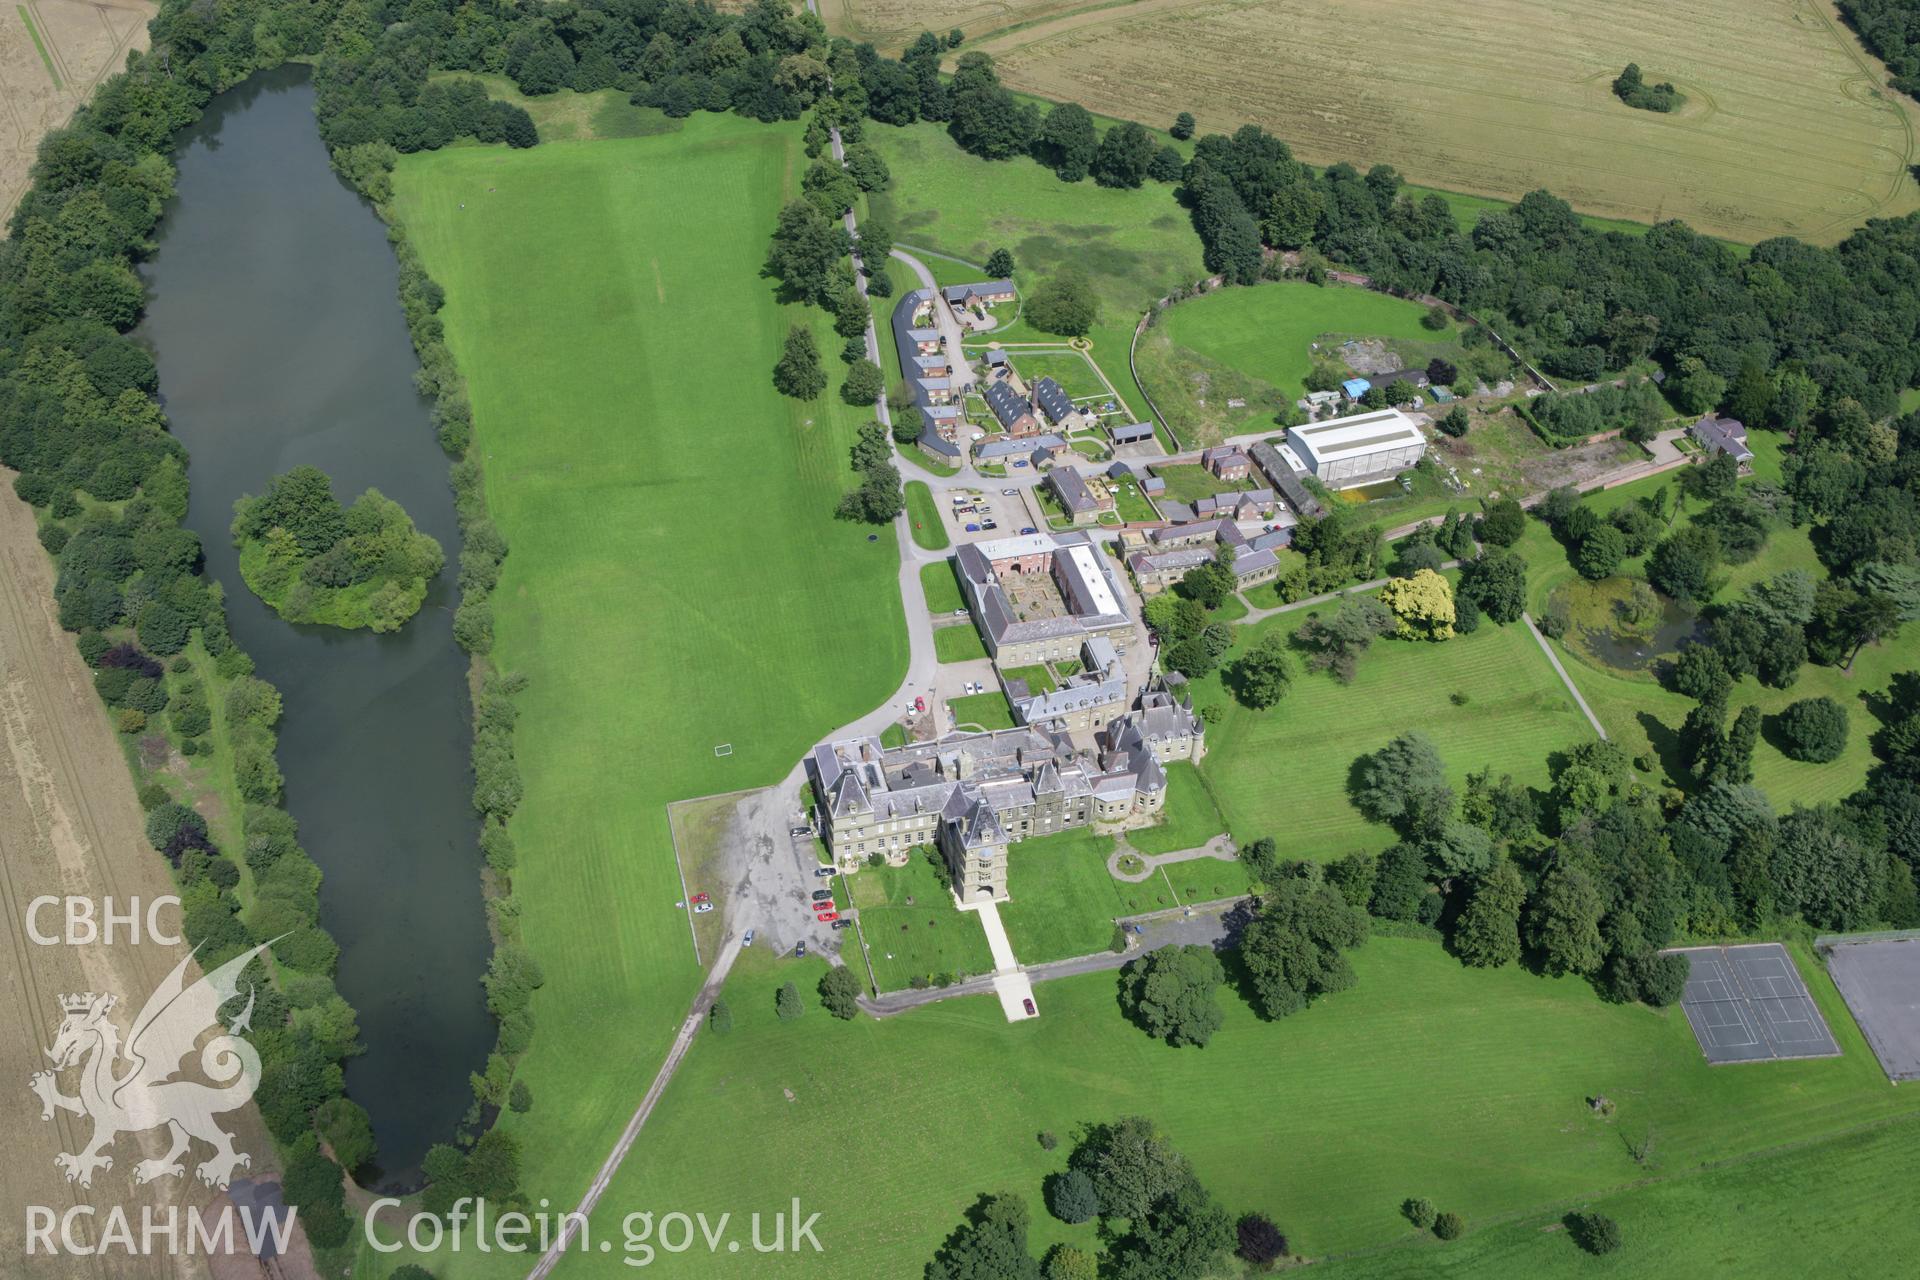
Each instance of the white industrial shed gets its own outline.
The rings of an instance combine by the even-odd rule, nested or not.
[[[1416,424],[1396,408],[1289,428],[1287,442],[1319,482],[1332,490],[1351,487],[1410,469],[1424,454],[1428,443]]]

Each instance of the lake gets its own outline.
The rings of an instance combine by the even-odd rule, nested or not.
[[[336,983],[357,1012],[365,1052],[346,1066],[348,1093],[371,1113],[385,1186],[408,1182],[429,1144],[449,1139],[471,1100],[467,1074],[482,1067],[494,1033],[479,984],[489,953],[471,789],[467,659],[451,638],[459,538],[445,457],[411,379],[417,366],[396,297],[397,265],[376,212],[332,172],[316,127],[308,68],[293,66],[261,74],[214,100],[202,121],[179,136],[177,196],[156,233],[158,250],[143,272],[150,298],[139,336],[154,352],[171,429],[191,453],[189,523],[205,544],[208,572],[225,586],[233,636],[285,698],[278,755],[304,846],[325,872],[320,919],[342,948]],[[326,470],[344,503],[372,486],[398,502],[446,549],[448,563],[416,618],[391,635],[284,623],[244,587],[229,530],[234,500],[301,462]]]

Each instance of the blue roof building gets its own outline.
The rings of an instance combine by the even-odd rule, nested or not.
[[[1366,378],[1353,378],[1342,383],[1342,390],[1348,399],[1357,401],[1370,389],[1372,384]]]

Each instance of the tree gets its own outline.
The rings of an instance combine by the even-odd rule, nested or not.
[[[886,263],[894,244],[894,232],[890,224],[869,217],[860,226],[858,246],[866,271],[876,279],[885,275]]]
[[[1074,1225],[1089,1221],[1100,1213],[1100,1203],[1091,1178],[1082,1169],[1070,1168],[1049,1182],[1048,1203],[1050,1211],[1063,1222]]]
[[[1043,1268],[1045,1280],[1098,1280],[1098,1258],[1092,1253],[1069,1245],[1061,1244],[1054,1247],[1048,1254]]]
[[[783,347],[783,352],[773,371],[773,383],[782,395],[801,400],[814,400],[825,389],[827,378],[821,366],[817,346],[810,330],[801,324],[790,325]]]
[[[1407,578],[1393,578],[1380,589],[1380,599],[1398,618],[1398,633],[1405,638],[1439,641],[1453,637],[1456,616],[1451,586],[1444,577],[1430,568],[1422,568]]]
[[[1236,1225],[1237,1256],[1258,1270],[1268,1270],[1281,1258],[1287,1254],[1287,1239],[1277,1226],[1265,1214],[1249,1213],[1241,1217]]]
[[[1848,737],[1849,721],[1846,709],[1832,698],[1824,696],[1799,700],[1791,704],[1780,713],[1776,722],[1785,753],[1795,759],[1815,763],[1825,763],[1837,759],[1845,749]]]
[[[951,83],[949,133],[963,149],[988,159],[1007,159],[1029,150],[1040,128],[1036,110],[1020,105],[1005,88],[1000,85],[990,57],[977,51],[961,55]],[[928,64],[937,78],[937,62]],[[922,115],[927,114],[923,95]]]
[[[1656,545],[1647,562],[1647,576],[1652,585],[1671,597],[1684,603],[1708,598],[1712,593],[1712,574],[1718,563],[1718,541],[1711,531],[1698,525],[1690,525],[1664,539]]]
[[[1143,1220],[1134,1220],[1132,1233],[1116,1245],[1111,1255],[1113,1280],[1195,1280],[1213,1274],[1218,1263],[1236,1239],[1232,1218],[1195,1179],[1189,1177],[1168,1195],[1152,1203]]]
[[[857,290],[850,285],[843,289],[835,305],[835,332],[844,339],[863,338],[871,316],[870,306]]]
[[[1526,561],[1516,553],[1494,546],[1484,551],[1478,558],[1465,562],[1461,568],[1460,595],[1473,600],[1488,618],[1502,625],[1517,621],[1526,608]],[[1483,520],[1482,534],[1487,526]]]
[[[880,153],[870,145],[863,143],[845,147],[845,161],[847,170],[862,192],[872,192],[884,190],[890,183],[890,173]]]
[[[1225,1019],[1215,997],[1225,975],[1218,958],[1207,946],[1165,946],[1135,959],[1123,968],[1120,980],[1120,1001],[1123,1011],[1148,1033],[1175,1046],[1192,1045],[1203,1048]]]
[[[1178,182],[1183,174],[1185,162],[1178,150],[1170,145],[1163,145],[1155,153],[1148,167],[1148,177],[1157,182],[1172,184]]]
[[[1135,188],[1141,186],[1147,178],[1156,150],[1150,134],[1139,124],[1127,120],[1110,128],[1101,140],[1093,160],[1091,171],[1097,185],[1112,188]]]
[[[1346,596],[1331,618],[1312,616],[1296,630],[1296,638],[1309,652],[1309,669],[1329,671],[1343,683],[1350,683],[1357,669],[1357,663],[1375,638],[1396,625],[1392,611],[1375,598],[1363,596]]]
[[[710,1008],[707,1021],[709,1029],[715,1034],[723,1035],[729,1033],[733,1028],[734,1023],[730,1008],[725,1000],[717,998]]]
[[[796,200],[782,208],[772,239],[767,265],[768,272],[780,280],[788,297],[822,305],[835,296],[840,285],[839,264],[849,251],[849,240],[845,228],[808,200]]]
[[[1437,425],[1444,434],[1453,438],[1460,438],[1465,436],[1470,428],[1470,416],[1463,406],[1455,405],[1440,419]]]
[[[1183,141],[1190,139],[1193,135],[1196,125],[1195,117],[1191,113],[1183,111],[1178,114],[1169,130],[1171,137]]]
[[[1027,296],[1023,315],[1028,322],[1045,332],[1072,337],[1084,336],[1091,328],[1098,314],[1097,298],[1085,273],[1076,267],[1069,267],[1041,284]]]
[[[969,1214],[969,1220],[951,1235],[925,1270],[925,1280],[1040,1280],[1040,1265],[1028,1252],[1029,1217],[1025,1199],[1012,1191],[983,1197]]]
[[[1015,272],[1015,260],[1013,254],[1005,246],[994,250],[989,256],[985,266],[986,275],[998,279],[1010,278]]]
[[[1609,1216],[1593,1211],[1584,1211],[1569,1215],[1571,1234],[1580,1247],[1591,1254],[1598,1256],[1610,1253],[1617,1249],[1622,1242],[1622,1232],[1617,1222]]]
[[[1130,1115],[1112,1123],[1093,1126],[1069,1159],[1069,1167],[1084,1172],[1091,1182],[1104,1217],[1140,1220],[1151,1205],[1192,1179],[1191,1165],[1148,1118]]]
[[[334,1096],[321,1105],[314,1113],[315,1127],[341,1168],[350,1172],[367,1163],[375,1154],[375,1142],[368,1113],[355,1102],[343,1096]]]
[[[832,1015],[843,1020],[850,1020],[857,1016],[859,1009],[860,984],[850,969],[842,965],[837,965],[830,968],[820,981],[818,989],[823,1004]]]
[[[1528,921],[1530,943],[1541,955],[1548,973],[1588,975],[1597,972],[1606,955],[1598,926],[1604,905],[1598,889],[1587,872],[1558,859],[1544,876],[1530,906]]]
[[[1098,141],[1092,117],[1085,108],[1075,103],[1067,102],[1055,105],[1048,113],[1034,146],[1035,156],[1053,170],[1062,181],[1078,182],[1087,176],[1096,155]]]
[[[1263,634],[1231,667],[1228,683],[1236,699],[1249,708],[1262,709],[1273,706],[1289,691],[1293,677],[1293,666],[1284,636],[1276,631]]]
[[[1511,547],[1525,532],[1525,511],[1517,500],[1507,497],[1486,504],[1478,532],[1480,541],[1492,547]]]
[[[1402,1215],[1420,1231],[1430,1230],[1437,1216],[1437,1211],[1431,1200],[1424,1197],[1412,1197],[1403,1201],[1401,1208]]]
[[[862,358],[849,366],[841,391],[841,397],[847,404],[859,407],[871,406],[876,403],[883,388],[883,376],[878,366],[868,359]]]
[[[525,1080],[514,1080],[508,1095],[508,1108],[516,1114],[524,1114],[530,1111],[533,1105],[533,1095],[530,1087]]]
[[[1366,936],[1365,916],[1334,888],[1296,877],[1275,887],[1264,899],[1259,915],[1242,934],[1240,951],[1258,1012],[1272,1020],[1304,1009],[1315,998],[1351,987],[1355,978],[1343,952],[1362,943]]]
[[[1612,524],[1603,523],[1595,527],[1583,538],[1575,549],[1572,558],[1576,570],[1589,581],[1598,581],[1613,575],[1626,555],[1626,542],[1624,534]]]
[[[780,1020],[788,1021],[801,1017],[805,1009],[796,985],[789,980],[779,988],[776,997],[776,1011]]]
[[[1440,1240],[1449,1241],[1459,1238],[1465,1231],[1465,1221],[1461,1214],[1451,1211],[1443,1211],[1436,1216],[1432,1229],[1435,1236]]]
[[[1353,802],[1368,818],[1393,825],[1404,833],[1432,830],[1452,811],[1453,793],[1446,781],[1444,764],[1431,740],[1418,729],[1401,734],[1375,752],[1361,758]]]
[[[1518,868],[1503,857],[1475,881],[1473,893],[1453,930],[1453,948],[1463,963],[1484,969],[1496,968],[1520,959],[1520,913],[1526,902],[1527,890]]]

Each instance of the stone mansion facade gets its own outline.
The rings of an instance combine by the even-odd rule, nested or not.
[[[887,749],[871,736],[818,745],[805,762],[819,805],[822,834],[837,865],[849,871],[877,854],[900,866],[916,847],[931,845],[940,849],[961,902],[1008,897],[1008,846],[1021,840],[1098,823],[1116,823],[1162,811],[1167,793],[1166,762],[1200,760],[1205,752],[1204,723],[1188,702],[1154,686],[1141,694],[1134,707],[1096,732],[1090,748],[1077,747],[1072,735],[1037,723],[999,731],[956,734],[934,741]]]

